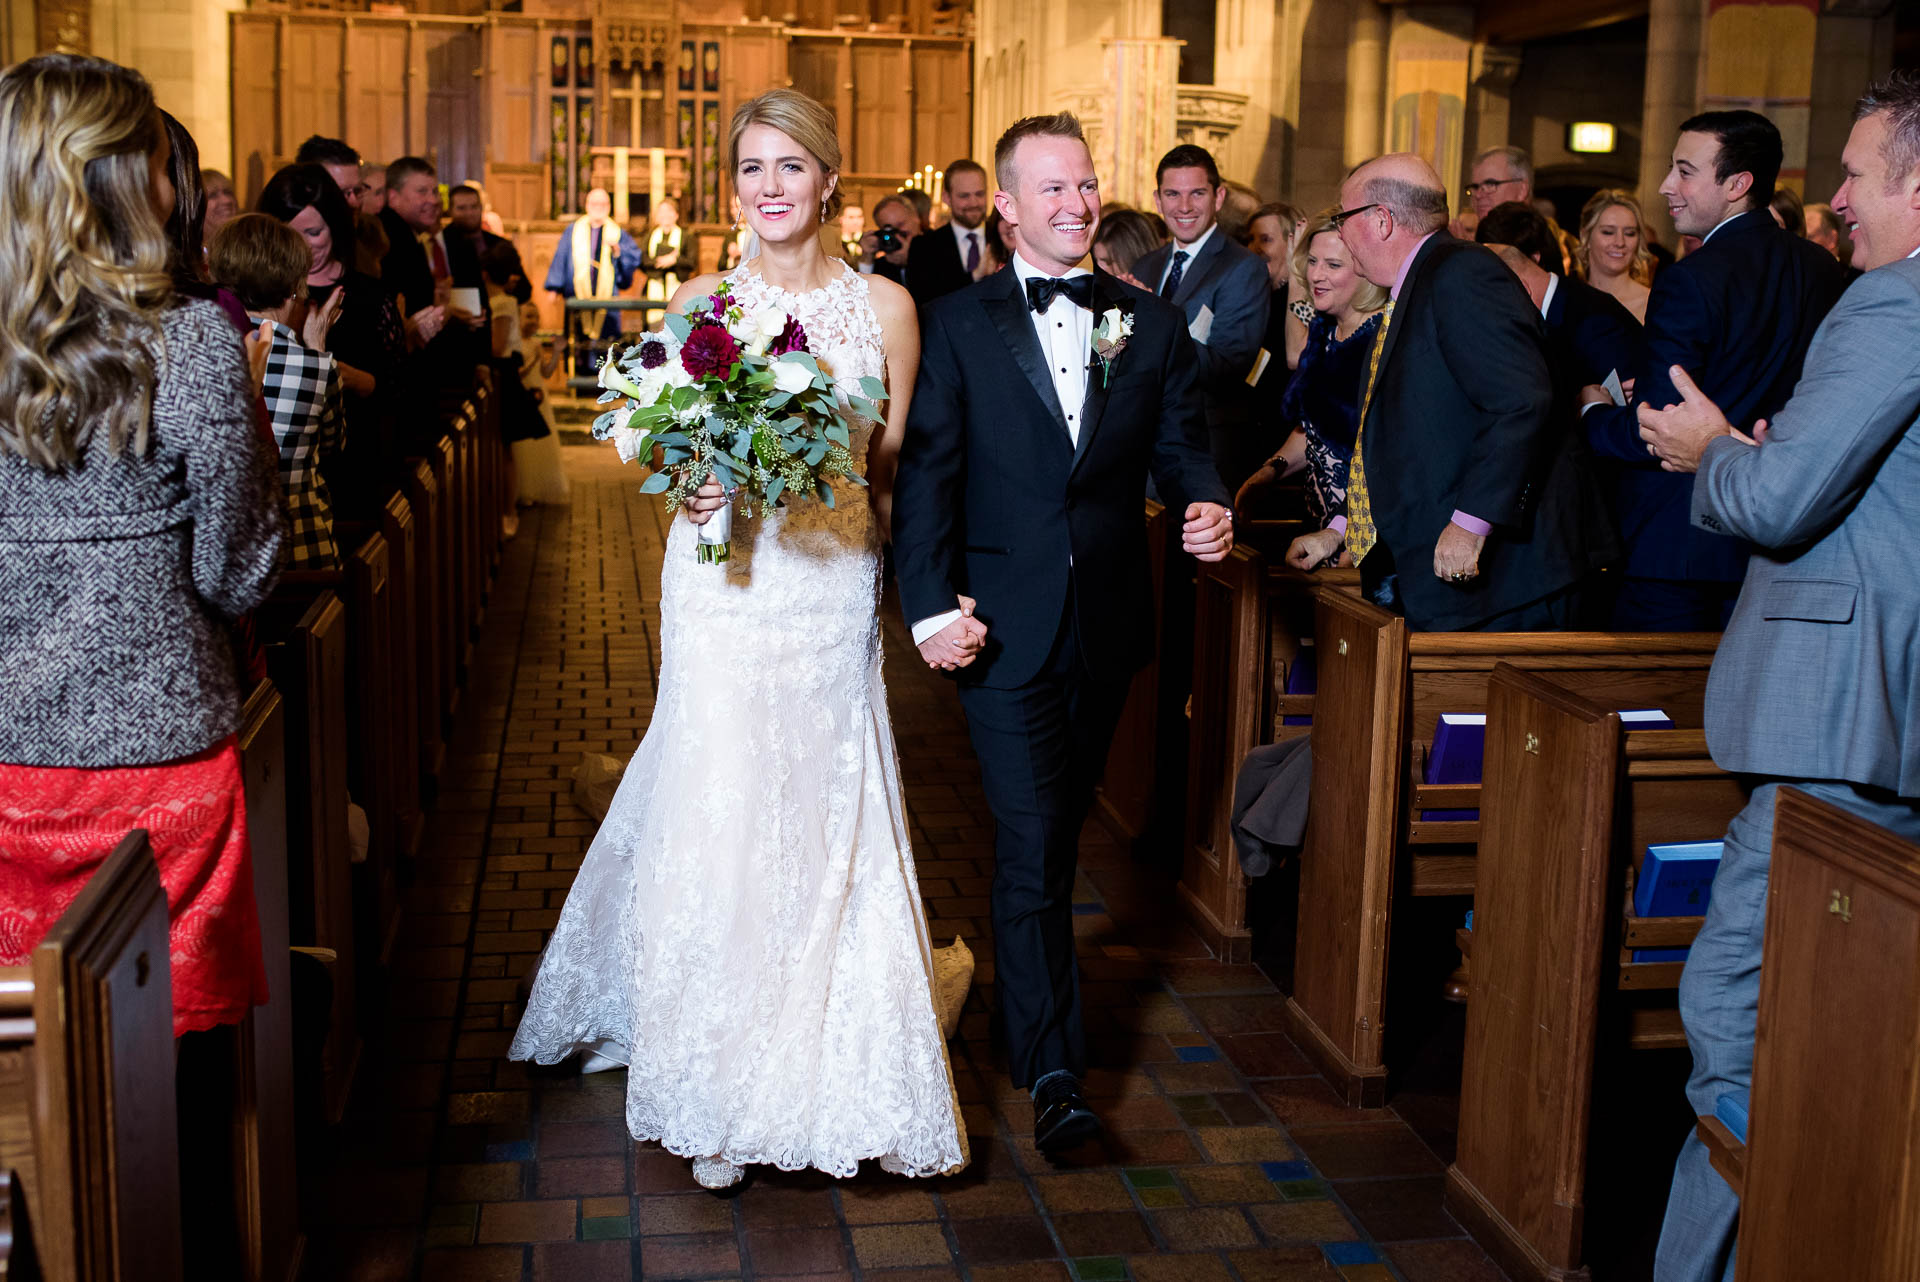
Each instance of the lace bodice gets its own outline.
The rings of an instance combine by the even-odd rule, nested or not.
[[[870,280],[842,262],[837,262],[838,274],[823,288],[797,294],[769,284],[748,261],[727,274],[734,296],[748,313],[770,304],[796,316],[806,331],[809,347],[827,374],[839,381],[870,377],[885,381],[885,355],[881,328],[869,298]],[[861,416],[854,416],[851,449],[864,470],[866,447],[875,423]]]

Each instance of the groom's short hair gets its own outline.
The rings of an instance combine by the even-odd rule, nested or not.
[[[994,153],[995,178],[999,189],[1011,192],[1015,187],[1016,177],[1012,159],[1020,143],[1029,138],[1044,136],[1072,138],[1085,144],[1085,135],[1079,120],[1072,113],[1062,112],[1050,115],[1032,116],[1021,119],[1007,129],[997,142]]]

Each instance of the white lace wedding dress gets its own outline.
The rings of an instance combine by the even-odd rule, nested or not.
[[[714,566],[697,563],[692,524],[677,516],[670,531],[661,583],[662,661],[655,712],[576,878],[542,962],[509,1056],[554,1064],[582,1050],[628,1062],[627,1119],[631,1134],[685,1156],[851,1175],[864,1158],[906,1175],[932,1175],[962,1167],[968,1155],[931,987],[931,950],[909,846],[905,808],[881,672],[878,533],[866,489],[842,485],[833,511],[813,500],[733,523],[731,560]],[[885,376],[881,335],[862,276],[844,268],[829,286],[800,296],[774,288],[744,264],[728,277],[748,312],[772,302],[797,316],[823,366],[839,377]],[[856,419],[851,452],[862,461],[874,423]]]

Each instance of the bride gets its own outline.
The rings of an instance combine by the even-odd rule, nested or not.
[[[810,349],[834,378],[881,377],[891,392],[884,424],[854,419],[853,454],[864,459],[869,489],[841,484],[834,509],[809,499],[733,525],[731,560],[709,566],[696,560],[694,527],[724,502],[716,485],[701,491],[670,530],[661,585],[662,658],[655,713],[576,879],[538,972],[509,1056],[551,1064],[580,1053],[584,1071],[627,1065],[627,1124],[634,1137],[693,1159],[693,1178],[710,1189],[731,1186],[751,1163],[851,1176],[864,1158],[902,1175],[929,1176],[964,1166],[968,1153],[932,992],[932,955],[907,836],[907,820],[882,678],[878,619],[879,545],[889,526],[893,479],[920,351],[914,303],[897,284],[856,273],[823,251],[819,227],[838,216],[841,156],[832,113],[805,95],[781,88],[742,105],[730,124],[735,190],[761,250],[725,277],[746,314],[777,305],[803,324]],[[724,277],[705,274],[681,286],[671,302],[676,312],[718,287]]]

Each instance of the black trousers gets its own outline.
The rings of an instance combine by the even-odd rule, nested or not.
[[[998,1014],[1013,1085],[1025,1087],[1058,1068],[1083,1075],[1087,1065],[1071,915],[1078,844],[1130,682],[1095,680],[1083,662],[1070,602],[1051,656],[1040,674],[1023,686],[1006,690],[962,684],[960,696],[981,771],[985,797],[996,822],[995,873],[991,894]]]

